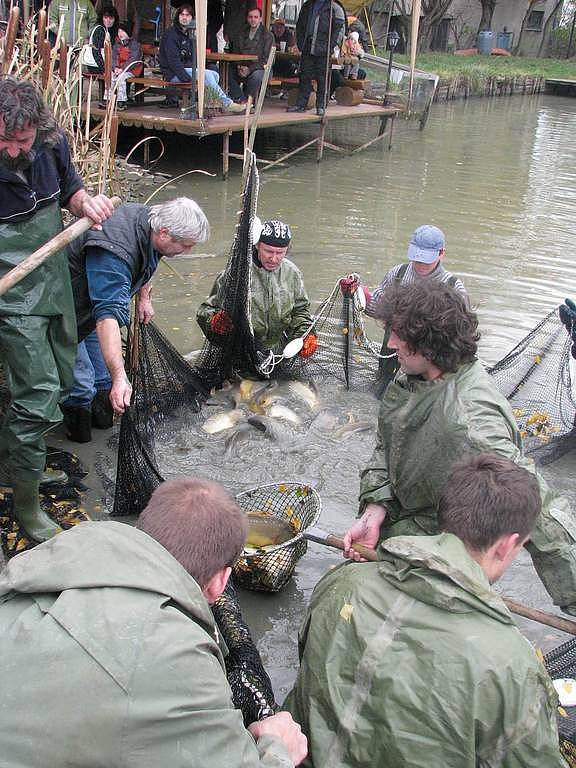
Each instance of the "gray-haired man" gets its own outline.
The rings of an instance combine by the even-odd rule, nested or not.
[[[118,208],[113,218],[103,224],[102,231],[92,231],[71,246],[69,258],[77,320],[79,341],[83,339],[95,328],[105,362],[111,376],[110,402],[115,412],[121,414],[130,404],[132,388],[125,371],[121,344],[120,327],[128,325],[130,297],[140,291],[145,302],[150,289],[148,285],[161,257],[171,258],[191,250],[196,244],[205,242],[210,235],[209,223],[201,208],[190,198],[178,198],[172,201],[150,207],[140,204],[124,204]]]

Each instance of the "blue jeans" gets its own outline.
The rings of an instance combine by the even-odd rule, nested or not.
[[[74,370],[74,382],[69,397],[64,401],[64,406],[85,408],[89,409],[97,390],[108,391],[111,387],[111,379],[101,352],[95,329],[86,339],[78,344],[77,355]]]
[[[209,69],[206,69],[204,79],[205,85],[216,92],[218,98],[226,108],[233,101],[222,89],[219,84],[219,74],[213,70]],[[190,77],[194,77],[193,68],[186,68],[186,71]],[[176,76],[174,76],[170,82],[180,82]]]

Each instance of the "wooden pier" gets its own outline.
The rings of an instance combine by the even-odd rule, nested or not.
[[[286,101],[267,99],[258,117],[257,129],[270,129],[307,124],[319,127],[316,137],[274,161],[261,161],[264,169],[282,164],[290,157],[313,145],[317,144],[317,161],[321,160],[325,148],[344,154],[351,154],[362,150],[386,138],[390,150],[396,115],[403,110],[396,106],[384,106],[379,103],[362,103],[352,107],[343,106],[330,102],[324,117],[319,117],[313,109],[304,113],[291,113],[286,111]],[[150,102],[143,105],[136,105],[115,114],[119,126],[130,126],[158,132],[173,132],[192,137],[201,137],[218,134],[223,136],[222,161],[222,177],[227,178],[230,157],[238,157],[230,152],[230,138],[233,133],[243,133],[246,137],[254,120],[254,115],[225,113],[200,120],[183,118],[179,109],[168,110],[159,108],[159,102]],[[327,141],[325,135],[327,125],[337,121],[357,120],[361,118],[376,118],[376,132],[373,138],[354,148],[344,148]],[[98,119],[104,116],[104,111],[95,105],[91,109],[93,117]],[[148,159],[145,143],[145,165]]]
[[[545,92],[562,96],[576,96],[576,79],[558,78],[545,78]]]

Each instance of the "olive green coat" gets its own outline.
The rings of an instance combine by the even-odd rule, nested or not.
[[[367,467],[361,474],[360,499],[361,509],[369,502],[384,504],[390,509],[382,530],[383,537],[437,532],[437,503],[452,464],[468,455],[493,453],[506,457],[536,474],[533,462],[522,455],[520,435],[509,403],[497,390],[480,362],[461,365],[456,373],[445,374],[441,379],[429,382],[417,377],[401,375],[387,387],[379,412],[377,445]],[[555,603],[571,613],[576,613],[576,522],[567,500],[553,493],[538,475],[543,509],[527,546],[539,575]]]
[[[301,272],[293,262],[285,258],[279,267],[272,272],[253,264],[251,269],[250,316],[256,342],[261,349],[283,348],[287,342],[294,338],[304,335],[309,329],[312,319],[310,313],[310,303],[306,293]],[[209,298],[201,304],[197,312],[197,320],[207,338],[213,342],[214,336],[210,328],[210,320],[215,313],[224,306],[224,299],[221,295],[223,272],[216,279]]]
[[[399,537],[385,541],[381,563],[345,564],[323,578],[317,585],[300,635],[301,667],[295,688],[284,705],[301,724],[309,740],[309,758],[303,765],[316,768],[472,768],[558,768],[565,765],[559,753],[556,723],[556,695],[546,672],[527,640],[518,632],[504,603],[491,589],[482,569],[467,553],[461,541],[449,533],[433,537]]]
[[[261,767],[288,768],[294,765],[280,740],[265,736],[257,744],[243,726],[241,711],[233,709],[218,636],[212,613],[196,582],[161,545],[141,531],[117,522],[93,522],[82,524],[12,559],[0,576],[0,677],[2,692],[0,707],[0,762],[4,768],[121,768],[252,768]]]

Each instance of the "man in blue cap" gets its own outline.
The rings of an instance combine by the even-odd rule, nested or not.
[[[393,286],[414,284],[423,279],[430,279],[446,284],[467,297],[466,290],[461,280],[444,268],[442,261],[446,251],[444,232],[434,225],[426,224],[417,228],[413,234],[407,252],[408,262],[398,264],[391,269],[371,295],[367,295],[366,313],[372,317],[379,317],[380,304],[385,290]],[[388,347],[389,332],[386,330],[380,355],[393,355],[389,357],[383,357],[380,362],[380,378],[378,395],[381,396],[388,384],[394,377],[399,367],[398,360],[393,350]]]

